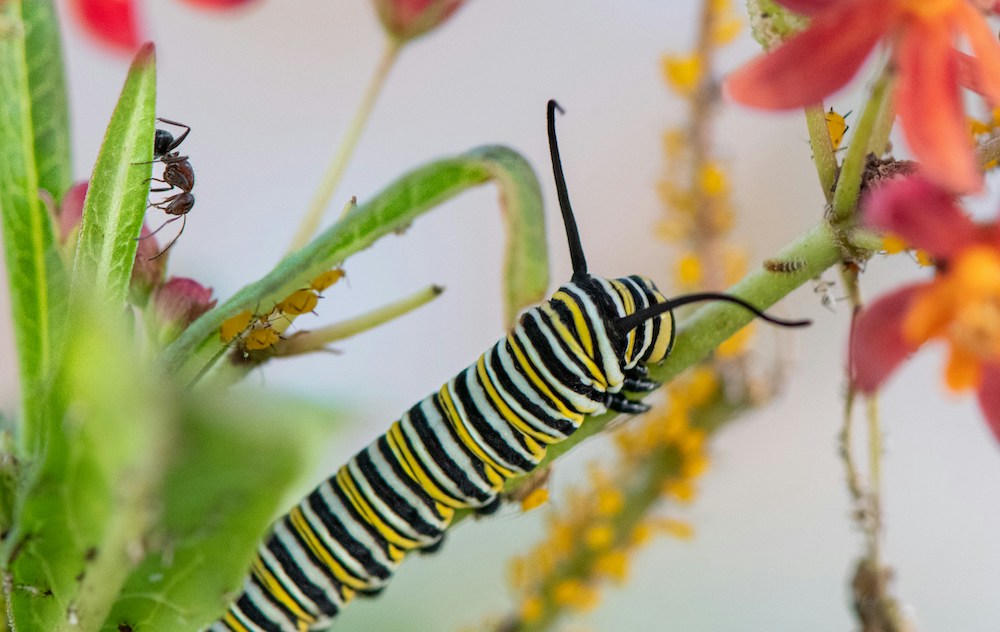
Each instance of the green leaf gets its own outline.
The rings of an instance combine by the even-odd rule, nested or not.
[[[58,20],[52,0],[32,0],[21,5],[25,30],[25,57],[27,65],[31,114],[34,127],[34,147],[39,187],[49,192],[55,200],[60,200],[72,183],[72,169],[70,152],[70,132],[67,93]]]
[[[523,307],[543,298],[548,286],[547,250],[544,233],[544,218],[538,182],[525,159],[509,148],[488,145],[453,158],[438,160],[404,175],[368,202],[357,207],[303,248],[289,255],[267,276],[243,288],[223,304],[202,316],[165,350],[163,360],[165,371],[189,381],[223,349],[218,333],[219,327],[226,319],[245,310],[256,312],[264,305],[274,305],[324,271],[341,264],[348,256],[366,248],[384,235],[403,229],[417,217],[468,188],[493,180],[499,185],[508,229],[505,274],[508,318]]]
[[[70,403],[43,451],[20,487],[13,532],[4,539],[10,579],[5,585],[12,624],[18,630],[94,630],[105,620],[155,514],[166,457],[161,447],[168,445],[173,398],[162,386],[162,376],[150,374],[132,351],[130,328],[115,312],[90,312],[83,301],[77,306],[64,362],[52,397]]]
[[[29,457],[37,452],[44,440],[51,401],[46,395],[51,376],[55,370],[61,345],[62,318],[65,314],[65,270],[54,240],[53,222],[39,196],[39,177],[36,167],[36,140],[31,85],[29,81],[27,26],[22,20],[20,1],[0,2],[0,26],[7,31],[0,36],[0,187],[0,208],[21,388],[21,407],[23,423],[21,443]]]
[[[114,632],[125,622],[137,630],[195,630],[220,616],[247,573],[255,551],[275,515],[286,510],[289,485],[311,470],[317,446],[323,446],[335,418],[329,411],[293,402],[265,402],[242,395],[219,401],[217,396],[186,408],[165,487],[163,529],[153,537],[154,547],[131,575],[103,629]]]
[[[151,159],[155,130],[155,56],[152,44],[145,44],[136,55],[110,122],[90,180],[76,253],[73,285],[74,294],[99,292],[109,305],[125,305],[139,235],[146,207],[152,164],[143,164]]]

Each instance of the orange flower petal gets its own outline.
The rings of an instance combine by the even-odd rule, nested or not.
[[[904,340],[902,333],[902,322],[914,298],[928,286],[924,282],[908,286],[882,297],[861,312],[855,322],[850,341],[849,358],[853,383],[863,392],[874,392],[888,377],[918,346]]]
[[[982,178],[973,155],[971,141],[966,129],[964,111],[958,86],[958,63],[951,44],[951,32],[941,24],[913,21],[899,44],[895,55],[900,77],[896,92],[897,108],[908,144],[922,164],[924,175],[953,192],[967,192],[976,190],[982,185]]]
[[[959,391],[971,388],[976,388],[980,385],[982,380],[981,363],[977,357],[956,347],[952,346],[946,369],[945,376],[946,385],[953,391]]]
[[[930,339],[944,334],[945,329],[954,317],[955,299],[952,286],[944,283],[938,278],[924,285],[926,289],[914,297],[902,322],[902,335],[904,340],[913,345],[921,345]]]
[[[776,50],[760,57],[730,75],[724,83],[731,99],[744,104],[767,109],[788,109],[819,103],[825,97],[842,87],[854,76],[881,36],[885,34],[896,14],[892,7],[883,7],[881,0],[844,0],[828,10],[816,15],[807,30],[789,40]]]
[[[990,428],[999,441],[1000,439],[1000,365],[992,364],[982,366],[982,381],[978,393],[979,404]]]
[[[1000,105],[1000,46],[995,35],[991,31],[982,14],[973,7],[965,3],[959,3],[956,9],[956,17],[967,36],[972,49],[975,54],[975,62],[973,66],[977,72],[977,80],[973,88],[988,98],[993,106]]]

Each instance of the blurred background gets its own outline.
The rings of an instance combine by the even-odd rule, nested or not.
[[[685,104],[666,90],[661,71],[662,55],[692,48],[698,2],[469,1],[443,28],[406,46],[387,83],[330,210],[329,223],[352,194],[363,201],[409,168],[483,144],[506,144],[529,158],[539,175],[547,205],[553,287],[569,277],[569,263],[551,181],[544,117],[545,100],[556,97],[568,112],[558,121],[563,161],[590,268],[604,277],[644,273],[670,293],[672,252],[654,233],[663,211],[655,186],[663,171],[662,132],[684,122]],[[792,332],[758,328],[758,347],[766,363],[776,356],[793,358],[777,401],[717,433],[697,503],[673,513],[693,523],[697,537],[690,541],[662,538],[639,553],[627,587],[605,591],[601,606],[566,627],[573,630],[853,630],[847,585],[862,541],[853,524],[836,442],[842,416],[844,347],[849,310],[842,302],[830,310],[807,285],[783,303],[778,313],[815,319],[813,328]],[[157,44],[158,114],[193,127],[183,147],[197,173],[197,204],[170,255],[170,273],[195,278],[223,298],[270,270],[283,254],[381,54],[385,38],[368,0],[262,0],[244,11],[212,13],[164,0],[142,3],[146,31]],[[322,468],[304,491],[377,435],[404,410],[463,368],[503,333],[500,279],[503,233],[495,187],[481,187],[453,200],[346,263],[347,280],[326,292],[317,312],[295,323],[304,329],[353,316],[435,282],[448,288],[440,299],[402,319],[336,346],[340,353],[277,361],[250,375],[241,389],[295,392],[346,411]],[[896,571],[895,591],[921,630],[1000,630],[1000,545],[1000,452],[971,399],[948,396],[939,380],[942,356],[924,351],[891,382],[880,403],[887,436],[884,466],[885,559]],[[458,630],[507,611],[506,560],[534,544],[544,531],[544,508],[522,516],[513,510],[454,530],[442,554],[410,560],[378,600],[359,600],[337,623],[338,630]],[[824,209],[801,114],[764,114],[727,105],[719,112],[715,150],[730,170],[741,238],[756,265],[819,220]],[[96,44],[64,12],[64,41],[71,103],[76,177],[88,178],[130,59]],[[0,298],[0,409],[6,417],[16,413],[12,343],[5,285]],[[863,279],[867,296],[924,273],[905,256],[871,261]],[[586,463],[607,453],[605,438],[590,441],[556,465],[552,504],[560,504],[559,488],[584,476]],[[726,72],[759,52],[745,31],[740,42],[724,49],[719,63]],[[840,112],[858,108],[857,95],[841,94],[833,103]],[[987,193],[980,206],[995,210],[995,197]]]

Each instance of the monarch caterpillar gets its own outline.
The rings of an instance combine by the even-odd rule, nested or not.
[[[437,548],[457,509],[470,508],[486,514],[499,507],[499,494],[506,479],[533,470],[546,454],[546,446],[564,440],[580,426],[585,416],[611,410],[633,414],[646,411],[650,406],[623,393],[647,393],[660,385],[648,377],[647,364],[661,362],[670,352],[674,338],[673,308],[698,301],[717,300],[732,302],[771,322],[790,327],[809,323],[774,319],[737,297],[707,292],[666,299],[651,281],[639,275],[611,280],[589,275],[569,200],[555,134],[556,101],[548,101],[547,119],[551,159],[573,267],[573,277],[545,303],[526,310],[508,334],[439,390],[413,406],[384,434],[357,454],[277,522],[258,552],[242,591],[221,619],[208,628],[213,632],[301,632],[324,629],[355,595],[373,595],[381,590],[409,551]]]

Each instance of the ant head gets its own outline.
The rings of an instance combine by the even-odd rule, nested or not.
[[[174,144],[174,137],[169,131],[161,129],[156,129],[154,141],[154,157],[161,157],[166,155],[172,148]]]

